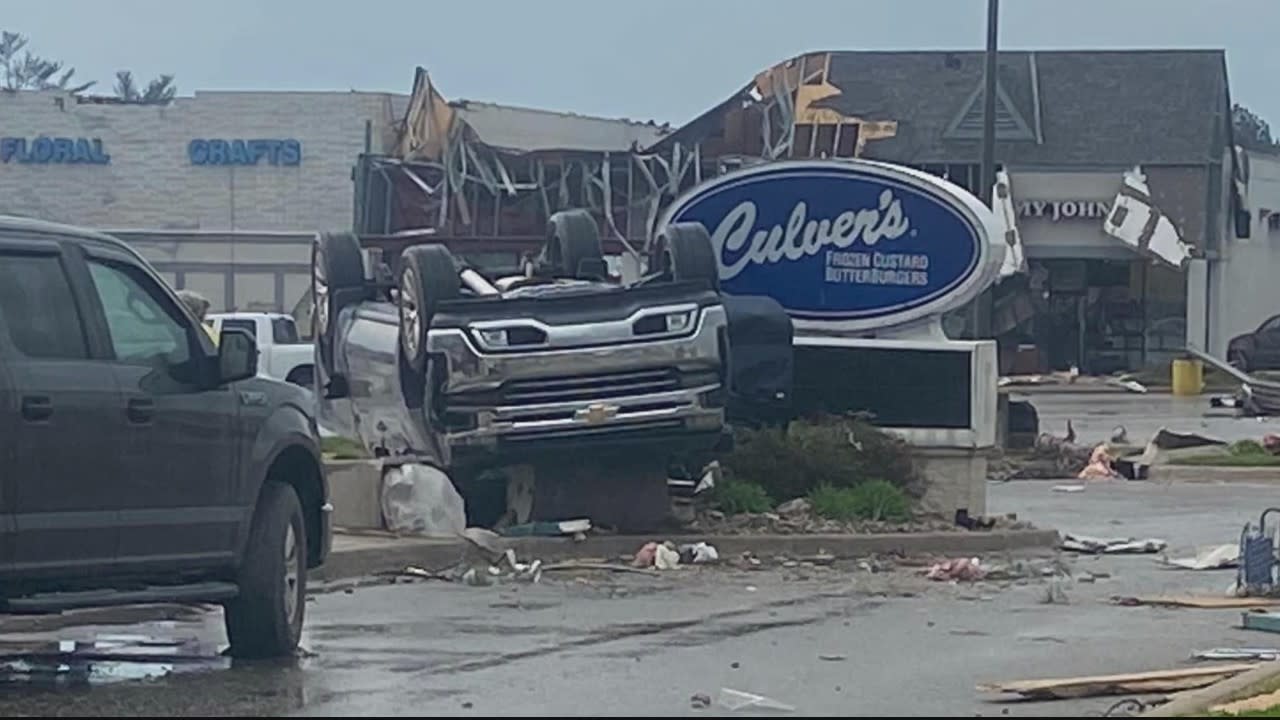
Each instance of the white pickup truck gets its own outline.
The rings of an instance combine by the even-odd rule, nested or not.
[[[259,354],[259,375],[296,384],[311,389],[314,379],[314,344],[301,341],[294,317],[286,314],[251,312],[209,314],[206,319],[213,329],[216,338],[224,327],[240,328],[248,331],[255,337]]]

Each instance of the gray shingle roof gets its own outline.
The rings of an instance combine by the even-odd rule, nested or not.
[[[1227,76],[1224,50],[1134,50],[1130,51],[1001,51],[999,61],[998,136],[997,162],[1030,166],[1127,166],[1139,164],[1199,165],[1221,157],[1226,144]],[[897,137],[867,142],[865,157],[908,164],[977,163],[980,158],[980,132],[974,133],[974,121],[981,122],[984,56],[979,52],[917,51],[891,52],[832,52],[828,80],[843,92],[817,104],[870,121],[897,120]],[[750,85],[658,142],[659,147],[692,140],[716,129],[717,117],[745,97]],[[1008,99],[1011,112],[1002,112],[999,105]]]
[[[998,162],[1025,165],[1201,164],[1221,155],[1225,142],[1222,123],[1227,107],[1225,52],[1220,50],[1147,50],[1141,51],[1012,51],[1000,53],[999,86],[1034,134],[1038,126],[1043,141],[1011,140],[999,144]],[[980,148],[975,140],[949,139],[948,132],[973,99],[980,111],[982,101],[983,54],[980,52],[832,52],[829,81],[843,92],[819,104],[869,120],[898,120],[897,137],[867,143],[866,157],[913,164],[978,162]]]

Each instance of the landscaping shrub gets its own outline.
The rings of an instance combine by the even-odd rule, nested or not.
[[[1263,445],[1256,441],[1249,439],[1244,439],[1236,442],[1230,445],[1229,450],[1232,455],[1239,456],[1269,455]]]
[[[322,454],[329,459],[341,460],[367,459],[369,455],[360,443],[352,439],[336,436],[329,436],[320,438],[320,446]]]
[[[904,521],[910,518],[910,500],[901,489],[885,481],[876,479],[866,481],[853,487],[839,489],[825,484],[814,489],[808,496],[814,511],[818,516],[837,521],[866,520],[877,521]]]
[[[803,496],[820,487],[851,488],[871,479],[880,479],[912,496],[922,495],[923,483],[911,457],[910,446],[900,439],[858,419],[838,417],[793,421],[788,428],[736,429],[734,450],[721,459],[721,465],[731,479],[760,485],[776,503]]]
[[[713,502],[717,508],[729,515],[744,513],[764,513],[773,509],[773,502],[763,487],[756,483],[724,477],[711,489]]]

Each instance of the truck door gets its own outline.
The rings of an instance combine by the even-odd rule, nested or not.
[[[3,451],[12,457],[1,472],[0,495],[11,517],[12,542],[6,541],[14,571],[26,576],[86,577],[109,570],[115,559],[118,538],[117,485],[121,478],[119,459],[120,396],[110,367],[96,356],[84,318],[85,296],[73,290],[73,264],[61,244],[51,239],[0,236],[0,363],[6,390],[0,394],[0,426],[7,426]]]
[[[8,366],[9,359],[6,351],[8,332],[0,307],[0,467],[11,468],[16,464],[18,446],[16,441],[18,406],[12,383],[9,377]],[[13,503],[15,478],[13,473],[0,473],[0,586],[4,585],[4,579],[12,567],[12,548],[14,541],[14,525]]]
[[[122,518],[118,562],[126,569],[139,572],[230,565],[234,556],[235,533],[247,511],[235,496],[235,471],[240,440],[234,432],[239,411],[239,395],[229,387],[209,387],[202,368],[215,349],[207,333],[188,317],[177,300],[150,271],[122,251],[94,248],[87,250],[88,271],[109,339],[110,366],[123,397],[121,410],[125,438],[122,455],[126,477],[121,488]]]

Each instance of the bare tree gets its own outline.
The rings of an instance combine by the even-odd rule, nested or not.
[[[131,71],[117,71],[116,76],[116,83],[114,89],[116,97],[128,103],[145,104],[166,104],[175,98],[177,89],[174,83],[174,74],[162,74],[148,83],[145,88],[139,89]]]
[[[1233,131],[1235,142],[1246,149],[1275,151],[1280,150],[1280,139],[1273,137],[1268,123],[1259,116],[1243,105],[1235,104],[1232,109]]]
[[[55,89],[65,90],[78,95],[93,86],[94,82],[72,84],[75,68],[65,67],[63,62],[51,60],[34,54],[27,49],[29,39],[19,33],[0,30],[0,89],[12,91],[23,89],[34,89],[38,90]]]

